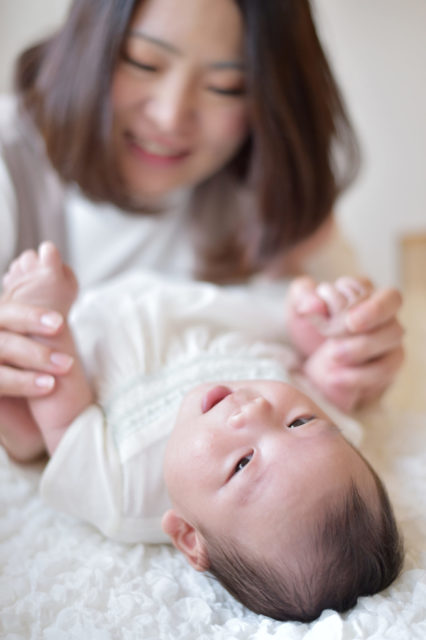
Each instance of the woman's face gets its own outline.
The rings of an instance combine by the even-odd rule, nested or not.
[[[243,53],[243,29],[242,16],[233,0],[148,0],[141,3],[134,17],[124,44],[124,53],[115,71],[112,88],[112,100],[114,119],[114,148],[120,178],[133,199],[160,198],[178,188],[196,185],[219,170],[235,155],[247,136],[248,124]]]

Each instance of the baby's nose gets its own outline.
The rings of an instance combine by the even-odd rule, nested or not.
[[[228,420],[229,426],[236,429],[244,427],[255,423],[260,420],[264,421],[270,411],[271,405],[264,397],[258,396],[244,403],[235,411],[231,415]]]

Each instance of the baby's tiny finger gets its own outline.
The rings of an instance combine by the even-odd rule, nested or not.
[[[326,306],[323,301],[319,298],[316,292],[316,282],[308,276],[304,276],[293,279],[289,289],[288,303],[290,311],[300,315],[308,315],[318,313],[323,314],[327,312]]]
[[[4,289],[7,289],[9,285],[11,278],[9,271],[3,275],[2,280],[2,284]]]
[[[322,317],[327,314],[327,306],[321,298],[317,294],[312,292],[308,292],[298,303],[296,307],[296,312],[300,315],[309,316],[318,315]]]
[[[20,276],[22,273],[20,264],[18,258],[14,259],[9,266],[9,267],[8,271],[6,275],[12,277],[16,276],[16,275]]]
[[[19,265],[23,273],[33,269],[37,262],[38,261],[36,252],[33,250],[27,250],[22,253],[18,259]]]
[[[319,297],[324,301],[327,306],[329,314],[332,315],[336,314],[343,310],[347,304],[345,296],[339,291],[337,290],[335,286],[327,282],[323,282],[317,286],[316,291]]]
[[[347,301],[347,307],[350,307],[364,298],[369,294],[369,289],[358,279],[350,277],[342,277],[337,279],[335,285],[338,291],[343,295],[344,295]]]
[[[55,267],[56,268],[61,266],[62,262],[60,254],[58,250],[55,245],[51,242],[46,241],[40,244],[39,249],[39,256],[41,263],[45,266]]]

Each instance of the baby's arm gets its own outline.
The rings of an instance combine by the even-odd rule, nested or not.
[[[93,395],[75,346],[71,330],[66,321],[60,332],[53,337],[45,338],[36,338],[54,350],[58,357],[63,359],[67,358],[71,367],[66,375],[51,378],[52,390],[49,395],[28,400],[29,409],[42,434],[48,453],[52,454],[70,423],[93,402]],[[63,264],[59,252],[51,243],[43,243],[38,252],[28,251],[21,255],[11,266],[4,279],[4,295],[15,301],[42,306],[58,312],[66,317],[77,292],[77,283],[71,270]]]
[[[73,364],[68,374],[56,378],[53,390],[49,395],[30,399],[29,404],[30,410],[42,433],[48,453],[52,454],[56,448],[70,423],[82,412],[93,403],[93,395],[85,374],[81,361],[77,352],[72,334],[66,321],[61,334],[54,338],[44,339],[47,345],[73,358]]]

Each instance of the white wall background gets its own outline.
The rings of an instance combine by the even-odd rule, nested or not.
[[[50,33],[54,27],[60,23],[70,4],[70,0],[0,0],[0,91],[4,91],[10,86],[13,61],[16,55],[30,43]]]
[[[314,0],[318,10],[318,21],[336,73],[362,144],[364,162],[362,172],[356,184],[340,201],[338,211],[343,228],[358,250],[361,260],[367,271],[381,284],[399,284],[399,239],[402,235],[419,231],[426,232],[426,0]]]
[[[323,39],[330,56],[362,143],[364,158],[363,170],[355,186],[342,198],[337,210],[343,229],[356,248],[365,269],[380,284],[399,284],[398,239],[402,234],[426,230],[426,0],[313,0],[318,12],[318,21]],[[45,35],[61,20],[71,0],[0,0],[0,90],[7,90],[10,85],[12,59],[20,49],[35,38]]]

